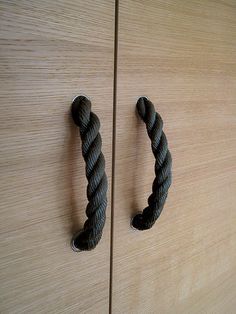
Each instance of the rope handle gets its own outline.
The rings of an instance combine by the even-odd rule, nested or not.
[[[107,201],[107,186],[108,188],[107,177],[105,171],[105,161],[103,153],[101,152],[102,142],[101,136],[99,132],[100,126],[100,122],[97,116],[91,110],[91,103],[89,99],[84,96],[78,96],[73,101],[71,108],[72,117],[75,124],[79,127],[82,144],[82,153],[85,163],[86,176],[88,181],[87,190],[87,195],[88,203],[86,209],[86,214],[88,218],[85,222],[83,229],[73,236],[71,243],[72,249],[75,251],[86,251],[94,249],[102,237],[102,232],[105,224]]]
[[[149,137],[151,141],[151,146],[153,154],[155,158],[155,177],[154,181],[152,185],[152,192],[148,199],[148,206],[144,209],[142,213],[136,214],[131,221],[131,225],[135,228],[139,230],[146,230],[151,228],[160,215],[163,209],[168,193],[168,191],[172,181],[172,175],[171,171],[172,165],[172,160],[170,152],[168,149],[168,144],[166,136],[163,130],[163,121],[161,117],[155,110],[154,106],[151,101],[144,97],[140,97],[138,100],[136,105],[138,113],[141,118],[146,125],[147,132]]]

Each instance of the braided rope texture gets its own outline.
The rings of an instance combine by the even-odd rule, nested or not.
[[[149,137],[151,141],[151,146],[153,154],[155,158],[155,178],[152,187],[152,192],[148,199],[148,206],[144,209],[142,213],[138,214],[133,218],[132,223],[133,227],[139,230],[146,230],[151,228],[160,215],[163,209],[168,193],[168,191],[172,181],[172,175],[171,171],[172,165],[172,160],[170,152],[168,149],[168,144],[166,136],[163,130],[163,121],[161,117],[155,110],[154,106],[151,101],[144,97],[140,97],[137,103],[137,110],[139,115],[146,125],[147,132]]]
[[[88,203],[86,209],[86,214],[88,218],[85,223],[82,231],[79,232],[73,239],[73,246],[81,251],[91,250],[95,248],[102,236],[103,228],[105,224],[107,201],[107,187],[108,189],[107,177],[105,171],[105,161],[103,153],[101,152],[102,142],[101,136],[99,132],[100,126],[100,122],[98,118],[91,110],[91,101],[84,96],[79,96],[74,99],[71,107],[72,117],[75,124],[79,127],[82,144],[82,154],[86,165],[85,169],[88,182],[87,189],[87,195]]]

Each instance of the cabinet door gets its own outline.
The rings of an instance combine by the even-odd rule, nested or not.
[[[236,303],[236,163],[236,125],[235,121],[236,105],[236,10],[235,1],[151,1],[128,1],[120,0],[119,9],[117,81],[115,178],[114,187],[113,292],[113,313],[199,313],[235,313]],[[148,96],[164,120],[164,130],[167,136],[173,159],[173,181],[166,204],[161,216],[152,229],[145,231],[133,231],[130,226],[130,216],[146,207],[154,176],[154,161],[145,126],[135,112],[137,98],[144,95]]]
[[[73,97],[80,93],[86,94],[91,98],[93,111],[100,117],[103,143],[103,150],[106,160],[106,171],[109,178],[111,172],[113,71],[114,19],[114,1],[33,1],[1,1],[0,37],[1,41],[1,61],[0,65],[1,91],[0,125],[1,131],[1,226],[1,298],[0,313],[108,313],[109,298],[110,220],[110,203],[107,208],[107,222],[101,242],[93,251],[76,253],[71,250],[70,242],[73,232],[81,228],[85,219],[86,197],[86,187],[85,168],[81,153],[81,143],[77,129],[70,118],[70,105]]]

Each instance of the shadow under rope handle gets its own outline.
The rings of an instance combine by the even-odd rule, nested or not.
[[[87,192],[88,203],[86,209],[86,214],[88,218],[85,223],[83,229],[72,238],[71,244],[73,251],[81,251],[92,250],[97,245],[101,238],[104,225],[105,225],[107,201],[107,179],[105,171],[105,160],[101,150],[102,143],[101,136],[99,132],[100,122],[98,118],[91,110],[91,101],[84,96],[77,96],[72,103],[71,111],[74,122],[79,128],[82,142],[82,154],[86,164],[86,176],[88,181]]]
[[[172,160],[170,152],[168,149],[168,145],[166,137],[163,131],[163,122],[161,117],[155,110],[154,106],[151,101],[144,97],[139,97],[137,104],[137,110],[139,115],[146,125],[148,135],[151,141],[151,146],[153,154],[155,158],[155,178],[152,187],[152,192],[148,199],[148,206],[144,209],[142,213],[137,214],[132,220],[131,223],[133,227],[139,230],[143,230],[150,229],[161,214],[163,208],[168,194],[168,190],[171,184],[172,178],[171,170],[172,164]]]

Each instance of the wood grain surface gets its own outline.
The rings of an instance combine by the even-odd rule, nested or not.
[[[0,124],[1,133],[0,146],[1,150],[0,159],[1,183],[0,191],[1,213],[1,254],[0,258],[1,278],[1,290],[0,313],[9,313],[108,313],[109,297],[110,231],[110,201],[107,210],[107,222],[102,240],[94,251],[78,253],[73,252],[70,247],[70,240],[74,231],[81,228],[85,219],[86,195],[86,183],[84,163],[81,154],[79,135],[70,118],[69,111],[73,97],[81,93],[88,95],[93,103],[93,110],[100,118],[107,174],[110,181],[112,147],[113,59],[114,31],[114,1],[44,1],[25,0],[27,1],[0,1],[0,42],[1,46],[0,67],[1,89]]]
[[[236,307],[236,149],[236,7],[235,1],[165,1],[158,0],[126,1],[120,0],[119,11],[117,86],[115,178],[114,195],[113,298],[113,313],[146,314],[184,313],[199,314],[234,314]],[[151,230],[141,232],[130,229],[130,219],[132,215],[146,206],[154,175],[154,162],[144,124],[135,113],[135,106],[137,98],[142,95],[148,96],[155,104],[164,121],[164,126],[173,158],[173,182],[165,208],[160,218]]]

